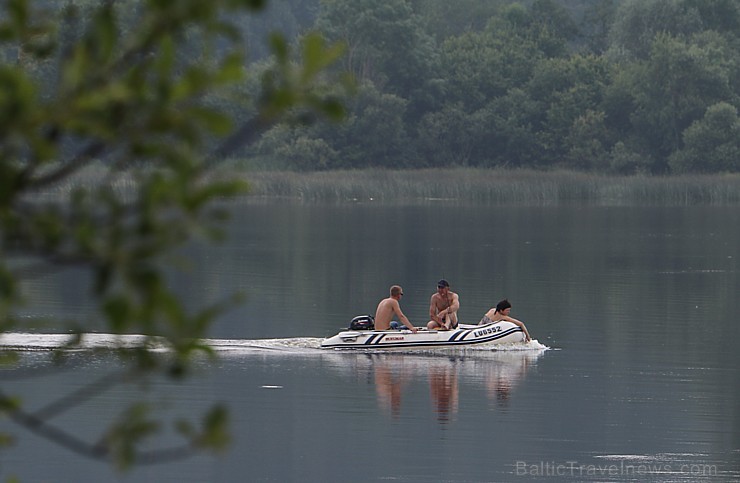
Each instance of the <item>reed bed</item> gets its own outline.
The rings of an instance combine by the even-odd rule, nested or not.
[[[610,205],[713,205],[736,204],[740,202],[740,175],[671,176],[667,177],[627,176],[611,176],[565,171],[547,172],[528,170],[478,169],[427,169],[423,170],[365,170],[300,173],[296,172],[253,172],[246,174],[253,188],[252,193],[259,196],[293,198],[305,201],[380,201],[422,200],[431,201],[444,200],[496,204],[518,204],[551,205],[576,202]]]
[[[374,169],[318,172],[222,170],[215,176],[242,177],[250,183],[252,197],[293,199],[304,202],[348,202],[367,201],[390,202],[435,202],[442,201],[484,204],[508,204],[553,205],[568,203],[584,203],[604,205],[723,205],[740,204],[740,174],[676,176],[611,176],[568,171],[552,171],[458,168],[454,169],[391,170]],[[95,188],[104,176],[100,169],[77,175],[69,182],[43,194],[42,198],[64,199],[75,187]],[[136,183],[131,175],[117,176],[113,189],[125,197],[135,193]]]

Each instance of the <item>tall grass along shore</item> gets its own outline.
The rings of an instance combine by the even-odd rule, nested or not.
[[[465,203],[552,205],[563,203],[584,203],[606,205],[724,205],[740,203],[740,174],[715,175],[651,176],[611,176],[569,171],[547,171],[500,169],[457,168],[453,169],[390,170],[375,169],[310,172],[278,171],[246,171],[235,169],[221,169],[215,176],[242,177],[249,182],[251,197],[292,199],[305,202],[428,202],[445,201]],[[106,171],[99,166],[78,175],[69,183],[45,194],[45,198],[63,198],[75,187],[94,188]],[[123,175],[117,179],[113,189],[125,193],[134,193],[136,186],[133,176]]]
[[[578,202],[608,205],[713,205],[736,204],[740,202],[740,175],[671,176],[667,177],[645,176],[611,176],[565,171],[546,172],[529,170],[485,169],[452,169],[335,171],[302,173],[296,172],[252,172],[245,175],[252,186],[252,195],[293,198],[308,201],[358,201],[445,200],[476,203],[549,205]]]

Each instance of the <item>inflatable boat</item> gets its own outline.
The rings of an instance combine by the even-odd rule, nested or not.
[[[321,344],[321,349],[367,349],[376,350],[451,347],[488,344],[506,344],[525,341],[525,335],[520,327],[508,321],[501,321],[483,325],[475,325],[459,324],[457,328],[444,331],[420,329],[415,333],[406,328],[399,330],[346,330],[323,340]]]

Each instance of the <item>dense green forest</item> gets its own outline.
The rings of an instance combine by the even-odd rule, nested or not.
[[[400,168],[439,167],[523,167],[539,169],[562,168],[617,174],[715,173],[740,171],[740,2],[732,0],[542,0],[515,2],[500,0],[288,0],[276,4],[252,25],[254,32],[264,33],[268,25],[298,33],[312,29],[346,45],[342,67],[352,73],[357,83],[357,94],[347,101],[348,115],[343,124],[315,124],[309,127],[279,126],[267,133],[257,145],[240,154],[253,166],[307,170],[377,167]],[[255,58],[261,58],[262,48],[255,42],[251,51]]]
[[[498,167],[544,169],[557,168],[611,174],[720,173],[740,171],[740,2],[733,0],[457,0],[275,0],[258,15],[246,15],[234,22],[241,30],[250,63],[248,80],[229,96],[210,99],[214,106],[231,112],[237,120],[260,95],[262,73],[271,68],[269,34],[278,30],[297,42],[309,32],[319,31],[327,40],[344,45],[343,61],[335,68],[350,72],[356,85],[353,96],[337,93],[347,108],[342,123],[281,124],[266,132],[259,141],[231,154],[237,166],[265,169],[312,170],[371,168]],[[101,0],[47,2],[58,9],[62,5],[81,7],[97,4]],[[138,0],[116,1],[123,16],[135,10]],[[53,65],[35,66],[44,75],[53,80]],[[196,45],[201,40],[194,36],[185,40]],[[73,37],[76,26],[66,25]]]

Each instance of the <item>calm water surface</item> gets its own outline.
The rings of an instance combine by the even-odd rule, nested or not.
[[[182,383],[160,381],[148,397],[159,407],[188,414],[221,400],[231,407],[235,442],[221,457],[200,456],[178,463],[141,468],[121,477],[100,463],[86,461],[25,432],[14,449],[0,453],[0,478],[18,474],[23,481],[410,481],[740,481],[740,362],[738,318],[740,311],[740,211],[735,207],[478,207],[465,206],[310,205],[254,202],[235,207],[228,244],[215,247],[195,244],[185,252],[192,271],[176,279],[177,289],[197,307],[241,290],[247,302],[217,321],[212,332],[220,360],[198,362],[197,376]],[[513,303],[512,315],[526,322],[533,337],[549,349],[447,352],[440,354],[367,354],[327,352],[315,349],[320,340],[344,327],[353,315],[372,312],[394,282],[404,286],[403,309],[413,323],[423,326],[436,281],[444,276],[461,296],[461,320],[473,324],[502,297]],[[121,364],[110,356],[81,352],[61,372],[5,383],[5,389],[19,392],[30,405],[42,406],[47,393],[73,390]],[[42,299],[33,311],[74,316],[89,315],[89,303],[68,292],[74,274],[45,280],[30,288]],[[95,436],[96,424],[137,394],[121,387],[60,418],[59,424]],[[24,355],[25,370],[46,365],[44,352]]]

